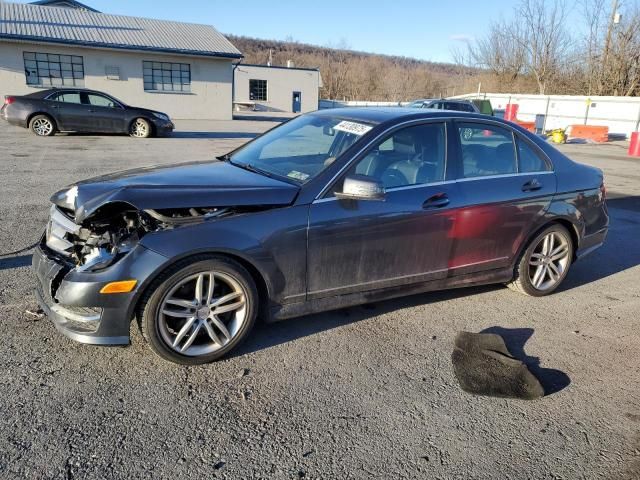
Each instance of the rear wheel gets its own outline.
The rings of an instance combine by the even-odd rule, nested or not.
[[[516,267],[514,279],[508,286],[517,291],[532,296],[543,296],[552,293],[565,279],[570,267],[573,256],[573,243],[570,233],[562,225],[552,225],[536,236],[523,253]]]
[[[35,134],[39,136],[52,136],[55,132],[56,129],[53,120],[47,115],[42,114],[34,116],[30,121],[29,126],[30,130]]]
[[[142,118],[136,118],[132,123],[130,127],[130,136],[137,138],[147,138],[151,136],[152,131],[150,123],[146,119]]]
[[[238,263],[228,258],[209,256],[200,256],[177,264],[162,275],[153,284],[143,302],[141,323],[143,333],[154,351],[163,358],[176,363],[190,365],[207,363],[218,359],[239,345],[246,337],[254,325],[258,306],[258,296],[255,284],[250,274]]]

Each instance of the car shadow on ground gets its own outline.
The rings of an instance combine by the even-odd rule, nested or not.
[[[269,115],[267,111],[263,114],[259,114],[254,113],[250,114],[233,114],[233,120],[251,121],[274,122],[278,122],[282,123],[287,121],[298,116],[294,114],[278,116],[273,115]]]
[[[260,133],[244,132],[222,132],[200,131],[183,131],[177,130],[168,135],[157,137],[151,137],[152,139],[156,138],[167,139],[253,139],[260,135]],[[76,137],[128,137],[129,135],[125,133],[99,133],[77,132],[62,132],[57,135],[63,136]]]
[[[31,266],[32,255],[24,255],[5,258],[0,258],[0,270],[6,270],[11,269]]]
[[[195,139],[199,138],[208,139],[252,139],[257,137],[260,133],[240,132],[217,132],[195,131],[174,131],[168,138],[174,138]]]
[[[640,196],[613,196],[607,200],[610,217],[610,225],[608,235],[604,245],[591,254],[572,265],[570,272],[557,291],[564,291],[579,287],[640,265],[640,218]]]
[[[417,306],[433,304],[465,296],[474,295],[504,287],[498,285],[481,286],[430,292],[357,306],[285,320],[273,323],[258,322],[254,331],[244,344],[230,354],[231,357],[238,356],[258,351],[299,339],[305,337],[388,313]]]
[[[544,389],[545,396],[555,393],[567,387],[571,382],[570,378],[563,372],[559,370],[541,367],[539,358],[527,355],[524,348],[526,343],[533,335],[535,329],[529,328],[506,328],[495,326],[483,330],[479,333],[489,333],[496,334],[502,337],[510,353],[517,359],[523,362],[534,376],[539,380]]]

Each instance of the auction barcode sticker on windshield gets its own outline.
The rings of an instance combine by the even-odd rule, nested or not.
[[[368,125],[358,123],[349,121],[342,121],[332,128],[335,130],[342,131],[360,136],[365,134],[373,128]]]

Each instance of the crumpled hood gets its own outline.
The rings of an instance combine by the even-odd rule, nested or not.
[[[50,200],[55,204],[69,208],[69,201],[74,201],[75,219],[76,223],[80,223],[105,204],[117,202],[127,203],[140,210],[153,209],[201,207],[265,206],[282,206],[292,204],[300,188],[292,184],[242,169],[227,162],[207,161],[136,169],[97,177],[79,182],[68,188],[55,193]]]

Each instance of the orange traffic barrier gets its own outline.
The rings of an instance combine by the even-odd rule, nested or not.
[[[535,122],[528,122],[515,120],[515,124],[516,123],[527,130],[533,133],[535,133]]]
[[[640,157],[640,132],[633,132],[631,135],[629,148],[628,153],[629,156]]]
[[[569,136],[572,138],[577,138],[588,139],[592,140],[596,142],[607,142],[608,140],[609,128],[605,126],[572,125],[571,125],[570,130]]]
[[[505,110],[504,119],[508,121],[513,121],[513,122],[517,121],[517,115],[519,107],[519,105],[517,104],[507,104]]]

